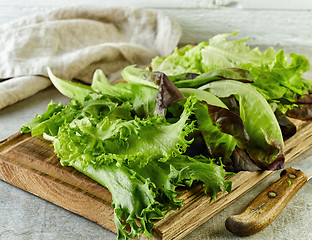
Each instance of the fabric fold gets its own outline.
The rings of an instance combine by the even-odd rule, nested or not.
[[[98,6],[71,6],[29,16],[15,20],[0,27],[0,79],[6,79],[0,83],[0,109],[32,95],[50,85],[48,81],[38,80],[38,84],[34,83],[34,79],[39,79],[47,77],[47,67],[51,67],[56,76],[69,80],[77,79],[90,84],[95,69],[102,69],[111,81],[119,77],[118,72],[126,66],[134,64],[141,66],[148,65],[154,56],[164,56],[170,54],[178,43],[182,33],[180,26],[163,13],[155,10],[138,8],[109,8]],[[31,81],[32,85],[27,85],[26,81]],[[10,95],[11,90],[16,93]]]

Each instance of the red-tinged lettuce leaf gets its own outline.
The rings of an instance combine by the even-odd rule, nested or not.
[[[230,160],[228,160],[224,161],[224,163],[226,171],[234,172],[236,173],[240,171],[257,171],[262,170],[252,159],[249,155],[246,149],[242,149],[238,147],[237,146],[234,150]],[[283,168],[283,161],[279,160],[268,166],[267,169],[273,170],[277,170]]]
[[[245,171],[257,171],[262,169],[254,162],[245,149],[241,149],[237,147],[236,147],[231,157],[231,161],[226,163],[225,164],[225,169],[228,171],[234,172]],[[267,167],[267,169],[274,170],[282,169],[284,166],[283,161],[279,160],[275,161]]]
[[[152,75],[152,79],[155,83],[155,84],[159,86],[157,97],[156,111],[157,111],[159,115],[164,116],[164,110],[180,100],[184,99],[184,96],[168,77],[163,73],[159,72],[153,72]]]
[[[312,120],[312,104],[297,104],[297,106],[295,106],[290,110],[287,111],[286,114],[289,117],[298,119],[303,120]]]
[[[312,104],[312,95],[310,94],[305,94],[300,97],[297,96],[295,100],[297,102],[295,103],[304,104]]]
[[[222,101],[227,107],[227,108],[238,115],[240,114],[239,104],[234,95],[231,95],[231,96],[223,98],[220,98]]]
[[[282,133],[273,111],[263,96],[252,87],[246,84],[235,81],[227,80],[225,81],[212,82],[201,87],[202,90],[206,90],[222,98],[234,95],[239,102],[240,110],[240,116],[248,133],[250,140],[246,149],[249,155],[258,166],[264,169],[273,169],[283,166],[284,158],[283,154],[284,150],[284,145]]]
[[[182,81],[180,80],[185,80],[189,79],[187,80],[193,79],[200,75],[201,74],[195,73],[181,73],[183,74],[173,75],[168,75],[168,78],[173,82]]]
[[[194,110],[197,121],[198,128],[202,135],[207,147],[209,156],[216,159],[220,158],[224,159],[228,159],[231,155],[236,145],[242,146],[246,146],[249,139],[248,135],[245,129],[242,121],[239,116],[229,110],[225,109],[202,102],[203,103],[197,103]]]
[[[200,75],[193,79],[184,79],[177,81],[177,80],[173,83],[179,88],[197,88],[201,86],[210,82],[222,80],[234,80],[246,83],[253,83],[253,81],[248,71],[242,69],[236,68],[223,68],[221,69],[217,69],[206,72]]]
[[[234,172],[245,171],[257,171],[262,169],[256,164],[255,163],[248,154],[246,150],[236,147],[234,150],[230,161],[224,162],[225,166],[225,169],[228,171]]]
[[[221,132],[219,128],[213,124],[210,118],[207,107],[203,104],[198,103],[196,106],[195,114],[197,121],[197,126],[201,133],[206,144],[206,147],[208,151],[209,156],[216,159],[223,158],[221,159],[226,159],[230,157],[234,149],[237,144],[233,136]]]
[[[239,115],[227,109],[212,105],[206,103],[206,104],[208,108],[208,112],[213,124],[215,125],[219,128],[221,132],[232,135],[235,139],[237,142],[238,146],[242,147],[246,147],[250,139],[243,122]]]
[[[300,97],[297,96],[295,100],[296,100],[296,104],[294,104],[294,107],[293,107],[286,112],[286,115],[290,117],[302,120],[312,120],[312,95],[310,94],[305,94]]]
[[[279,124],[281,129],[284,140],[288,139],[289,138],[295,134],[297,130],[296,127],[296,125],[291,122],[278,108],[274,113]]]
[[[161,116],[165,116],[165,109],[169,107],[173,104],[184,98],[183,94],[182,94],[169,78],[163,73],[159,72],[152,72],[148,70],[137,68],[134,66],[125,67],[121,73],[122,77],[123,75],[124,80],[131,84],[134,84],[152,88],[158,90],[156,101],[155,111]]]

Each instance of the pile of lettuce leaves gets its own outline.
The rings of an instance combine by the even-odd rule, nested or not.
[[[277,52],[271,48],[262,54],[257,47],[251,51],[246,44],[246,40],[227,40],[237,33],[218,35],[206,42],[193,46],[189,45],[181,49],[176,48],[172,55],[153,59],[151,67],[144,69],[128,66],[121,73],[125,81],[112,85],[101,70],[95,71],[91,86],[64,80],[57,77],[48,69],[51,81],[60,92],[71,99],[71,103],[64,106],[60,103],[49,102],[46,113],[37,116],[21,128],[22,132],[42,136],[53,143],[54,149],[63,166],[72,166],[104,186],[111,192],[114,210],[114,220],[118,234],[118,239],[133,239],[143,234],[148,238],[152,237],[154,221],[165,217],[169,210],[179,209],[184,201],[177,196],[195,184],[203,184],[204,191],[215,199],[219,192],[231,192],[232,182],[228,177],[239,171],[276,170],[284,167],[284,139],[293,135],[297,129],[288,119],[286,115],[306,120],[311,119],[312,83],[301,76],[309,69],[309,62],[304,56],[290,54],[290,63],[288,57],[283,51]]]

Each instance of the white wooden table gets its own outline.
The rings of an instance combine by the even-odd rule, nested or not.
[[[112,1],[102,0],[50,0],[46,1],[30,0],[0,0],[0,24],[4,24],[16,18],[66,5],[89,4],[100,4],[108,6],[131,6],[153,8],[160,9],[183,26],[183,34],[181,44],[205,41],[216,34],[240,31],[239,37],[250,37],[249,45],[260,45],[262,49],[272,46],[285,49],[287,53],[294,52],[306,55],[312,63],[312,1],[306,0],[271,1],[267,0],[170,0],[147,1],[139,0],[116,0]],[[13,239],[115,239],[116,235],[89,221],[10,185],[0,180],[0,240]],[[312,239],[312,185],[309,181],[296,195],[273,223],[268,227],[259,233],[243,239],[253,240],[258,239]],[[18,131],[21,125],[33,118],[34,114],[44,111],[48,102],[52,99],[56,101],[68,101],[51,87],[36,95],[4,109],[0,110],[0,140]],[[260,191],[278,178],[278,172],[219,213],[184,239],[219,239],[223,240],[234,239],[240,239],[226,230],[224,224],[226,218],[231,215],[239,213]],[[304,154],[305,155],[312,154],[312,150]],[[311,71],[308,75],[312,80]]]

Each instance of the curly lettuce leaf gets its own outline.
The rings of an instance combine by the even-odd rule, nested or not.
[[[254,81],[253,85],[262,90],[260,90],[264,95],[268,99],[277,99],[284,98],[291,102],[295,102],[295,96],[303,96],[308,93],[312,90],[311,85],[312,83],[308,84],[302,79],[302,74],[310,69],[310,65],[308,59],[302,55],[298,55],[294,53],[290,54],[290,63],[287,62],[287,57],[282,49],[277,53],[275,58],[271,65],[267,65],[255,66],[249,63],[242,66],[246,69],[248,69]]]
[[[144,235],[149,238],[153,236],[152,229],[154,220],[164,218],[169,210],[181,208],[183,200],[177,197],[181,187],[187,188],[196,183],[203,183],[205,191],[215,200],[218,192],[231,192],[231,181],[225,178],[231,174],[224,171],[222,163],[203,156],[195,155],[191,157],[185,154],[193,140],[189,136],[196,131],[196,120],[195,107],[201,99],[208,99],[213,96],[211,101],[225,106],[220,100],[213,95],[206,93],[197,98],[200,94],[196,91],[186,91],[188,97],[182,101],[171,100],[172,90],[179,91],[174,85],[167,84],[170,80],[161,75],[152,73],[152,82],[157,88],[145,84],[147,79],[134,80],[133,83],[110,85],[102,72],[97,70],[91,88],[86,88],[79,84],[74,84],[58,78],[54,81],[63,93],[72,98],[71,103],[65,106],[51,102],[48,106],[46,113],[38,115],[20,130],[34,135],[42,134],[53,143],[54,149],[63,166],[71,166],[108,188],[112,195],[114,210],[114,220],[118,234],[118,239],[132,239]],[[161,89],[169,86],[168,94],[161,94],[168,102],[165,108],[178,106],[181,111],[177,111],[174,119],[167,116],[154,115],[157,97]]]
[[[225,172],[222,164],[217,164],[211,159],[201,156],[190,157],[182,154],[190,142],[184,138],[194,130],[194,123],[192,119],[195,104],[198,100],[193,97],[188,98],[184,105],[184,109],[178,121],[172,124],[167,123],[164,118],[159,117],[140,119],[131,115],[132,107],[128,102],[121,103],[112,100],[106,95],[93,93],[84,98],[83,104],[75,101],[65,107],[56,108],[52,103],[42,117],[36,117],[41,120],[29,125],[30,129],[40,128],[42,132],[52,132],[49,128],[54,124],[57,131],[53,131],[51,140],[62,165],[71,166],[108,188],[112,195],[114,210],[114,220],[118,234],[118,239],[132,239],[143,234],[149,238],[153,236],[153,220],[164,218],[167,212],[173,209],[179,209],[182,205],[182,200],[177,197],[180,192],[177,188],[183,187],[188,188],[194,183],[200,182],[204,184],[204,189],[214,200],[220,191],[225,192],[231,192],[231,181],[224,178],[232,173]],[[143,153],[135,160],[140,161],[144,160],[144,164],[133,161],[119,161],[121,156],[128,160],[130,155],[139,152]],[[138,147],[145,152],[138,151]],[[72,109],[73,113],[67,110]],[[113,155],[109,153],[115,151]]]
[[[39,135],[50,131],[52,135],[56,135],[58,128],[58,126],[52,126],[54,130],[46,130],[46,124],[45,122],[49,119],[56,113],[60,111],[60,110],[64,108],[62,104],[61,103],[57,103],[57,104],[52,101],[48,104],[46,112],[40,115],[36,114],[35,118],[30,121],[22,126],[21,131],[25,133],[32,132],[32,135]],[[37,130],[33,130],[36,128],[37,126]]]
[[[250,49],[246,42],[249,39],[228,40],[228,38],[236,36],[238,32],[234,33],[226,34],[221,34],[217,35],[209,40],[209,45],[202,50],[202,68],[204,72],[219,68],[227,68],[236,67],[244,69],[241,65],[247,64],[251,64],[256,66],[260,66],[264,64],[268,64],[272,62],[275,58],[276,52],[273,48],[269,48],[263,53],[260,52],[259,48]]]
[[[237,33],[215,35],[209,42],[204,42],[194,47],[188,46],[183,50],[177,51],[168,57],[156,58],[152,61],[152,65],[153,71],[163,71],[168,75],[182,75],[188,73],[202,74],[219,69],[230,68],[238,68],[249,71],[255,83],[252,85],[271,103],[273,100],[277,104],[280,111],[284,113],[288,112],[293,117],[304,119],[312,119],[310,112],[310,106],[305,106],[296,102],[296,99],[301,98],[306,95],[311,95],[312,91],[312,81],[302,78],[302,74],[306,72],[310,69],[310,63],[306,57],[292,53],[288,56],[281,49],[278,53],[272,48],[268,48],[264,53],[257,48],[250,49],[246,43],[248,39],[235,39]],[[192,84],[190,79],[184,83],[189,87],[196,87],[196,80]],[[294,107],[295,111],[291,111]]]
[[[222,192],[231,192],[232,182],[225,177],[233,174],[225,172],[222,165],[218,165],[211,159],[200,156],[193,158],[186,156],[180,155],[164,163],[157,161],[153,161],[141,168],[137,166],[119,166],[115,164],[96,166],[89,164],[86,166],[81,165],[81,161],[72,161],[70,165],[98,182],[109,189],[112,195],[114,209],[114,219],[118,234],[118,239],[133,239],[142,234],[149,238],[153,236],[152,230],[153,226],[153,220],[162,219],[170,209],[179,209],[182,205],[183,200],[176,198],[180,192],[176,187],[189,187],[194,182],[199,182],[203,183],[205,192],[210,194],[212,199],[216,199],[217,193]],[[130,231],[126,229],[130,226]]]
[[[174,52],[171,55],[163,57],[156,57],[152,60],[151,65],[153,71],[159,71],[164,73],[169,76],[174,75],[185,73],[203,73],[202,64],[202,56],[201,52],[205,47],[209,45],[209,42],[202,42],[195,46],[189,45],[186,46],[182,49],[175,48]]]
[[[195,129],[193,121],[190,120],[194,106],[195,100],[191,98],[184,104],[184,110],[181,115],[179,120],[173,124],[169,124],[164,118],[158,116],[150,118],[141,119],[137,117],[129,120],[111,118],[111,114],[123,106],[114,106],[104,117],[98,116],[89,116],[84,112],[85,106],[80,115],[69,124],[63,126],[54,141],[54,147],[57,154],[62,158],[68,161],[75,160],[78,156],[71,154],[79,149],[83,149],[83,154],[79,153],[82,160],[91,158],[100,164],[107,162],[117,161],[121,164],[126,163],[136,164],[142,166],[154,159],[166,161],[170,158],[184,153],[191,142],[186,140],[186,136]],[[65,141],[69,143],[65,145],[60,143]]]

